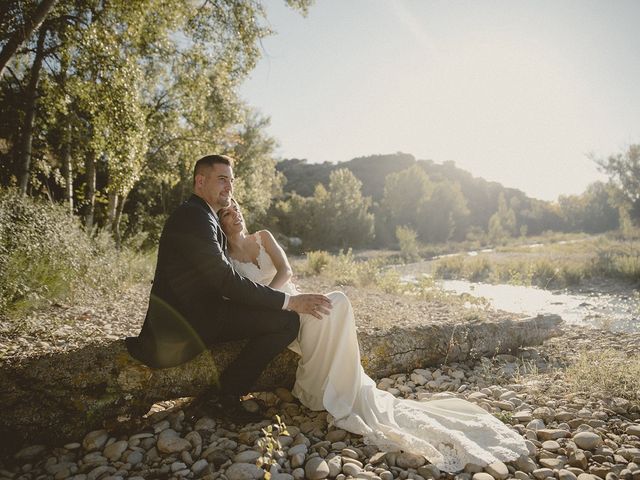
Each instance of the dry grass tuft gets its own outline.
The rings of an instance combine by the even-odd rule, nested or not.
[[[640,402],[640,358],[628,356],[624,354],[610,349],[596,351],[583,351],[575,363],[566,370],[566,379],[574,391],[585,392],[589,394],[598,394],[610,397],[620,397],[635,402]]]

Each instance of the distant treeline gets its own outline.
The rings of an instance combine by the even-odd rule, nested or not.
[[[428,160],[416,160],[411,154],[397,153],[356,158],[342,163],[309,164],[305,160],[293,159],[280,161],[275,167],[285,175],[284,199],[272,206],[271,214],[280,221],[275,225],[284,235],[301,237],[305,246],[317,248],[360,246],[397,246],[396,229],[402,227],[412,229],[422,243],[474,240],[496,243],[513,236],[537,235],[547,231],[599,233],[619,228],[619,213],[608,185],[601,182],[592,183],[582,195],[562,196],[555,203],[528,197],[524,192],[473,176],[450,161],[441,164]]]

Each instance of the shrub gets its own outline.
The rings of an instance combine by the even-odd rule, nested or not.
[[[142,256],[129,249],[118,251],[109,235],[103,232],[92,239],[85,233],[77,219],[69,214],[63,207],[24,197],[11,190],[0,190],[0,298],[0,315],[18,314],[52,302],[60,302],[71,299],[84,289],[97,289],[103,293],[116,293],[131,283],[150,279],[152,274],[154,252]]]
[[[306,271],[311,274],[320,274],[325,268],[328,264],[330,259],[330,254],[325,251],[317,250],[319,251],[313,251],[307,252],[306,256],[307,258]]]
[[[404,283],[401,282],[399,273],[395,270],[391,269],[387,269],[382,272],[376,276],[376,285],[382,290],[387,293],[394,294],[402,293],[404,289]]]
[[[549,260],[543,259],[531,263],[530,268],[530,279],[531,283],[544,288],[551,286],[558,278],[558,270]]]
[[[486,256],[478,256],[466,262],[464,267],[465,275],[470,281],[477,282],[490,279],[493,273],[493,269],[491,261]]]
[[[560,276],[562,279],[564,285],[569,286],[575,286],[580,284],[584,278],[588,277],[587,271],[584,266],[571,264],[565,264],[560,267]]]
[[[372,282],[377,274],[377,269],[367,262],[357,262],[354,257],[352,250],[350,249],[345,252],[341,252],[336,256],[331,256],[327,267],[324,273],[328,276],[338,285],[345,285],[364,286]]]
[[[3,273],[0,280],[0,313],[6,313],[10,310],[19,310],[28,306],[36,306],[44,300],[61,300],[70,293],[75,278],[85,269],[85,260],[91,249],[89,239],[82,231],[77,221],[62,208],[50,204],[37,202],[21,196],[16,192],[3,190],[0,194],[0,269]]]
[[[613,246],[599,250],[597,258],[595,262],[594,268],[602,274],[609,277],[622,279],[634,282],[640,280],[640,255],[639,250],[640,246],[637,241],[632,243]]]
[[[460,255],[456,255],[454,256],[450,256],[439,259],[435,264],[434,275],[439,278],[450,279],[455,279],[463,277],[464,265],[464,258]]]
[[[395,232],[396,238],[398,241],[402,257],[406,261],[414,261],[420,258],[419,251],[419,245],[417,239],[417,233],[409,227],[398,226]]]

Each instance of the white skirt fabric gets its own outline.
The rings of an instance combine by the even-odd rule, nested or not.
[[[397,398],[388,392],[378,389],[374,381],[366,375],[362,367],[353,311],[349,299],[338,291],[327,294],[332,303],[331,313],[319,320],[310,315],[301,315],[299,338],[288,347],[301,355],[292,392],[305,406],[313,410],[325,410],[331,414],[335,426],[363,436],[364,441],[387,451],[404,451],[422,455],[431,463],[444,472],[456,472],[462,470],[468,462],[482,466],[498,461],[511,461],[529,453],[524,440],[519,434],[473,403],[458,398],[418,401]],[[233,262],[237,271],[256,282],[268,284],[275,274],[275,267],[256,235],[261,248],[257,264]],[[288,283],[283,290],[295,295],[295,287]]]

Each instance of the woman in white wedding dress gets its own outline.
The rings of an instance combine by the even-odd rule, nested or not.
[[[468,462],[482,466],[498,461],[511,461],[529,453],[522,436],[479,407],[463,399],[451,398],[426,401],[399,399],[388,392],[378,389],[375,383],[364,371],[361,365],[354,315],[348,298],[342,292],[332,292],[326,295],[333,301],[330,314],[320,319],[301,314],[298,340],[288,347],[301,355],[292,392],[305,406],[313,410],[325,410],[333,416],[335,426],[363,436],[365,442],[378,446],[381,450],[394,451],[401,450],[421,455],[441,470],[448,472],[461,471]],[[228,252],[235,270],[252,280],[292,294],[297,293],[291,281],[292,273],[285,253],[268,230],[247,234],[243,218],[237,206],[233,205],[218,212],[222,227],[228,239]]]

